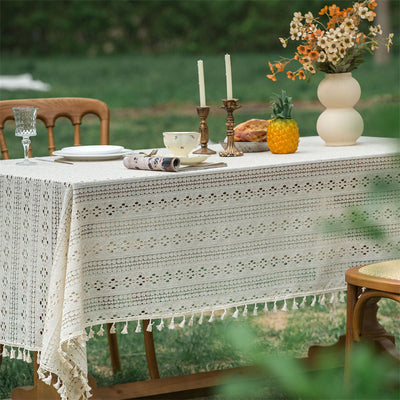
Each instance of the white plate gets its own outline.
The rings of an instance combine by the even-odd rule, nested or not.
[[[122,151],[114,153],[104,154],[70,154],[66,153],[61,150],[59,151],[55,151],[54,150],[53,155],[58,156],[60,156],[68,160],[83,161],[94,161],[109,160],[121,158],[126,155],[131,153],[131,151],[127,150]]]
[[[182,165],[194,165],[199,164],[207,159],[210,155],[197,155],[191,154],[187,157],[182,157],[178,156],[177,158],[179,158]]]
[[[79,146],[67,147],[60,150],[63,154],[73,156],[75,155],[82,156],[98,155],[97,156],[103,155],[120,153],[124,150],[123,146],[109,145],[87,145],[83,146]]]

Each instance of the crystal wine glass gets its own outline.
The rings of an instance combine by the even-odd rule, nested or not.
[[[18,137],[22,137],[22,142],[24,150],[24,160],[16,164],[23,165],[35,165],[36,163],[29,160],[28,155],[29,147],[31,142],[29,137],[37,135],[36,128],[36,120],[37,112],[38,108],[34,107],[13,107],[13,110],[15,122],[15,135]]]

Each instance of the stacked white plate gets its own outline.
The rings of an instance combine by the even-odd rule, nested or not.
[[[128,150],[121,146],[111,145],[88,145],[86,146],[79,146],[67,147],[57,151],[53,151],[53,155],[57,156],[61,156],[67,159],[79,161],[89,161],[108,160],[120,158],[132,151]]]

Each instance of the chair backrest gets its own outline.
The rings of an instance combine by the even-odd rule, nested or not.
[[[69,118],[74,126],[74,145],[81,145],[80,134],[80,127],[83,117],[87,114],[94,114],[98,116],[100,120],[100,144],[109,144],[109,122],[110,114],[108,106],[100,100],[85,98],[41,98],[37,99],[30,99],[10,100],[0,101],[0,147],[3,159],[10,159],[4,133],[4,123],[8,120],[14,119],[12,108],[20,106],[33,106],[38,108],[37,118],[43,121],[48,131],[48,146],[50,156],[55,149],[54,133],[53,130],[57,118],[61,117],[65,117]]]

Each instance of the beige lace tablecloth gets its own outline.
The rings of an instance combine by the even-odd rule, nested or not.
[[[76,399],[88,393],[86,347],[87,327],[90,335],[102,329],[97,325],[109,322],[151,320],[151,326],[160,328],[176,323],[182,325],[202,322],[204,312],[227,310],[227,315],[257,311],[255,304],[265,303],[270,310],[278,300],[285,300],[285,307],[297,307],[306,295],[316,295],[334,302],[338,292],[345,289],[344,272],[348,267],[398,258],[400,225],[399,194],[400,176],[396,140],[363,137],[355,147],[326,147],[318,137],[302,138],[297,154],[275,155],[269,152],[246,154],[242,157],[221,159],[227,162],[227,167],[197,171],[183,170],[176,173],[129,170],[122,165],[122,160],[98,162],[76,162],[72,165],[40,162],[34,167],[17,166],[14,160],[0,161],[0,343],[5,344],[3,354],[30,360],[27,350],[39,350],[41,355],[39,376],[48,383],[53,372],[59,377],[56,387],[63,399]],[[373,236],[377,228],[383,233],[382,237]],[[222,161],[217,155],[208,161]],[[380,189],[370,194],[375,184]]]

